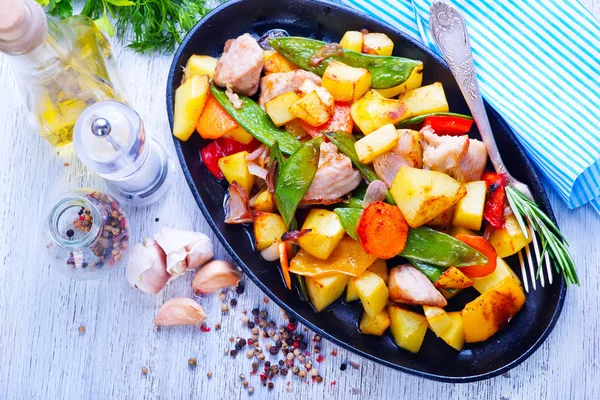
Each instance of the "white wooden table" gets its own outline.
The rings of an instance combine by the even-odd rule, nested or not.
[[[502,376],[479,383],[456,385],[432,382],[380,366],[339,348],[336,358],[329,353],[338,346],[323,341],[325,360],[319,366],[324,383],[300,383],[297,377],[277,377],[273,391],[260,386],[259,376],[250,376],[250,361],[242,354],[235,359],[222,355],[230,337],[251,335],[240,323],[241,311],[263,305],[264,294],[245,277],[246,292],[240,296],[230,289],[226,299],[237,298],[239,304],[227,315],[222,314],[218,294],[201,297],[199,301],[206,309],[211,332],[203,333],[193,327],[172,327],[158,331],[153,328],[153,319],[160,305],[172,297],[192,296],[191,274],[176,280],[155,297],[130,288],[121,271],[97,281],[79,282],[69,280],[50,270],[44,259],[41,220],[51,198],[69,189],[88,186],[105,189],[103,181],[85,169],[69,148],[61,149],[58,153],[27,125],[26,114],[11,70],[5,58],[0,57],[0,305],[0,399],[187,399],[248,398],[238,375],[244,374],[255,389],[254,398],[281,398],[285,397],[326,399],[448,398],[515,399],[600,399],[600,318],[598,314],[600,280],[597,270],[600,260],[597,235],[600,230],[600,218],[588,207],[569,211],[550,189],[549,194],[561,228],[569,240],[582,280],[582,287],[569,290],[563,313],[554,331],[537,352],[521,365]],[[175,158],[165,107],[165,87],[171,56],[139,56],[116,43],[115,52],[132,103],[145,121],[148,133],[161,141]],[[182,173],[178,173],[174,187],[161,203],[145,208],[127,208],[131,223],[133,243],[165,226],[201,231],[213,236],[191,195]],[[279,309],[272,302],[265,306],[278,323],[283,323]],[[600,17],[600,3],[596,0],[583,0],[596,15]],[[360,368],[340,371],[341,362],[358,361]],[[216,258],[229,258],[215,238]],[[190,356],[198,359],[197,368],[187,367]],[[85,334],[78,333],[79,326],[86,326]],[[213,329],[216,323],[223,325],[220,331]],[[147,376],[141,373],[143,367],[148,368]],[[213,379],[206,378],[209,371],[213,372]]]

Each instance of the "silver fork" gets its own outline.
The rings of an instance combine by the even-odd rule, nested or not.
[[[487,115],[476,77],[468,31],[462,13],[455,7],[445,2],[434,2],[430,9],[430,28],[435,42],[441,51],[449,67],[457,82],[471,112],[487,150],[488,154],[496,172],[504,174],[507,179],[507,184],[520,192],[534,202],[533,196],[527,185],[517,180],[509,173],[500,156]],[[532,238],[532,242],[518,253],[525,290],[529,291],[528,271],[533,290],[536,290],[536,268],[541,259],[540,248],[536,234],[530,220],[526,219],[529,232],[523,231],[526,238]],[[548,283],[552,284],[553,278],[548,252],[544,252],[544,259]],[[540,284],[544,288],[546,281],[544,275],[543,268],[539,268],[539,275]]]

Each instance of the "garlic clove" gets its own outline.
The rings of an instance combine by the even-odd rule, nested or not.
[[[166,255],[155,240],[147,240],[145,245],[139,244],[135,245],[131,252],[126,270],[126,278],[131,285],[147,293],[155,294],[161,291],[170,279],[170,275],[166,272]]]
[[[279,259],[279,254],[278,243],[276,239],[273,244],[267,248],[260,251],[260,253],[261,257],[265,259],[267,261],[275,261]]]
[[[213,257],[213,245],[209,238],[205,234],[197,232],[187,231],[170,228],[163,228],[153,236],[165,252],[167,256],[167,271],[172,275],[171,279],[174,279],[189,270],[195,269]]]
[[[218,260],[214,260],[209,262],[199,269],[194,278],[192,284],[193,289],[195,294],[198,295],[211,293],[228,286],[234,286],[238,284],[242,277],[242,273],[240,269],[228,261]]]
[[[204,310],[197,302],[192,299],[186,298],[175,298],[169,300],[161,306],[155,318],[155,324],[158,325],[168,326],[175,325],[186,325],[186,324],[199,326],[205,319],[206,315]]]

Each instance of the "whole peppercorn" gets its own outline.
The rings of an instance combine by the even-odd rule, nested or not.
[[[247,322],[247,324],[249,329],[253,329],[255,327],[255,323],[251,321]]]
[[[270,390],[274,388],[274,383],[272,382],[268,382],[268,389]]]
[[[279,350],[279,348],[275,346],[271,346],[269,349],[269,353],[274,356],[278,354]]]
[[[248,387],[249,383],[247,380],[244,380],[243,382],[243,386],[246,387]]]
[[[231,355],[229,356],[236,357],[238,353],[238,351],[234,349],[233,349],[232,349],[229,354]]]
[[[265,356],[263,353],[261,353],[257,356],[259,361],[261,361],[265,360],[266,357]]]
[[[254,356],[254,352],[252,350],[248,350],[246,353],[247,358],[252,358]]]
[[[268,368],[270,367],[271,363],[270,361],[266,361],[264,365],[267,369]]]
[[[243,347],[246,346],[247,342],[246,339],[242,338],[237,342],[241,345],[239,346]]]
[[[229,309],[227,305],[226,304],[222,304],[221,309],[222,312],[225,313],[229,312]]]
[[[143,375],[147,375],[148,373],[148,368],[146,367],[142,367],[141,371]]]
[[[342,363],[340,367],[341,372],[342,371],[345,371],[347,367],[348,366],[344,363]]]
[[[255,393],[254,392],[254,387],[249,387],[248,389],[248,393],[251,394]]]
[[[307,374],[308,373],[304,370],[302,370],[299,372],[299,376],[302,378],[306,378]]]
[[[242,323],[244,324],[248,324],[249,322],[249,317],[246,315],[244,315],[241,319]]]
[[[268,312],[265,310],[261,310],[259,314],[260,318],[265,319],[268,317]]]
[[[281,367],[282,366],[285,364],[284,360],[279,360],[278,363]]]
[[[189,358],[188,363],[189,366],[191,367],[195,367],[197,363],[197,362],[196,358],[192,357],[193,358]]]
[[[268,323],[264,320],[261,320],[258,325],[260,325],[258,326],[262,329],[266,328],[267,324]]]
[[[238,284],[238,286],[236,288],[236,292],[239,296],[239,294],[243,294],[245,290],[245,285],[244,283],[240,281]]]
[[[253,371],[254,371],[258,370],[259,364],[258,362],[254,362],[251,364]]]
[[[275,345],[277,348],[281,348],[282,346],[282,342],[281,340],[277,340],[275,344]]]
[[[261,373],[259,376],[261,381],[266,381],[267,377],[267,374],[265,373]]]
[[[209,379],[213,377],[213,372],[209,371],[207,374],[207,376]]]
[[[276,364],[273,365],[272,364],[270,368],[271,372],[272,372],[276,374],[279,370],[279,366]]]
[[[298,375],[300,371],[299,367],[297,366],[293,366],[292,369],[292,374],[294,375]]]
[[[271,321],[268,322],[268,327],[270,328],[274,328],[276,327],[276,323],[275,322],[271,320]]]
[[[235,299],[231,299],[230,302],[231,307],[236,307],[237,305],[237,300]]]
[[[257,316],[259,315],[259,309],[257,308],[255,308],[251,311],[252,315]]]
[[[287,360],[293,360],[295,356],[294,355],[292,352],[288,352],[286,356]]]
[[[286,368],[281,368],[280,371],[280,375],[285,376],[288,374],[288,369]]]
[[[252,334],[254,335],[258,335],[259,333],[259,328],[255,326],[252,329]]]
[[[317,368],[313,368],[310,370],[311,376],[317,376],[318,374],[318,370]]]
[[[314,378],[317,383],[321,383],[323,380],[323,378],[319,375],[315,376]]]
[[[323,338],[319,335],[315,335],[314,340],[313,338],[314,342],[320,342],[322,339]]]
[[[297,321],[295,317],[289,317],[289,323],[295,324],[296,322]]]

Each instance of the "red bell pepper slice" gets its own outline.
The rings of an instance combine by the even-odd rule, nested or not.
[[[429,126],[433,129],[435,133],[439,135],[458,136],[466,134],[470,131],[473,121],[468,119],[454,116],[430,116],[425,118],[423,126]]]
[[[304,121],[300,120],[301,125],[307,134],[313,138],[322,135],[323,132],[343,131],[348,133],[352,133],[354,123],[351,116],[350,104],[341,102],[335,102],[334,112],[332,116],[325,124],[315,127]]]
[[[222,137],[212,142],[200,150],[202,161],[210,173],[216,178],[220,180],[224,179],[224,176],[218,165],[218,160],[223,157],[243,151],[247,151],[250,152],[257,147],[257,141],[253,140],[248,144],[241,143],[233,139]]]
[[[491,226],[497,229],[503,228],[506,197],[505,191],[506,179],[504,175],[492,172],[485,172],[483,178],[486,183],[487,190],[486,201],[484,209],[484,218],[489,222]]]
[[[456,239],[475,249],[487,257],[487,263],[483,265],[476,265],[459,268],[468,278],[478,278],[487,276],[495,271],[497,263],[497,254],[493,246],[484,238],[480,236],[467,235],[463,234],[456,235]]]

